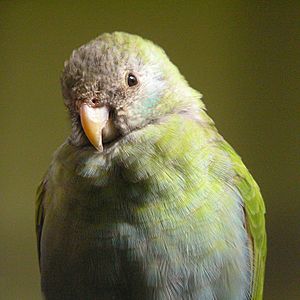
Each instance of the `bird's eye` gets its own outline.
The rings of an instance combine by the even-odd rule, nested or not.
[[[129,73],[127,78],[127,82],[129,87],[135,86],[138,82],[137,78],[136,77],[136,76],[131,73]]]

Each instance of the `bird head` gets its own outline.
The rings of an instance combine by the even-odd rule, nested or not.
[[[175,66],[168,58],[164,51],[153,43],[138,36],[120,32],[109,34],[104,34],[73,51],[69,60],[65,62],[61,78],[63,97],[70,114],[72,122],[72,131],[71,140],[74,145],[82,146],[91,143],[98,151],[102,152],[105,146],[113,143],[134,131],[156,122],[160,122],[165,117],[171,114],[195,112],[199,110],[200,94],[191,88]]]

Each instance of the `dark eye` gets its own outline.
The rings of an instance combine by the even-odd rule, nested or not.
[[[127,79],[128,86],[132,87],[133,86],[137,84],[138,82],[137,78],[136,77],[136,76],[131,73],[129,73]]]

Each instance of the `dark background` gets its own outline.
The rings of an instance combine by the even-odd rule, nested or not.
[[[61,96],[59,78],[63,65],[73,49],[102,33],[119,30],[138,34],[162,46],[193,87],[201,91],[209,113],[215,121],[219,130],[238,152],[259,184],[267,206],[268,256],[264,299],[300,299],[300,292],[299,163],[300,112],[299,97],[300,1],[174,1],[50,1],[0,1],[0,130],[1,134],[0,167],[0,299],[40,299],[39,277],[34,230],[34,201],[36,188],[51,159],[52,152],[63,142],[69,131],[69,123]]]

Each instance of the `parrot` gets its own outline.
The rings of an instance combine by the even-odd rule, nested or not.
[[[42,294],[45,300],[67,299],[174,300],[180,299],[219,300],[263,300],[263,291],[266,255],[265,206],[258,186],[239,156],[218,132],[213,121],[208,115],[200,93],[190,86],[179,70],[170,60],[164,50],[152,42],[137,35],[123,32],[104,33],[73,51],[69,59],[65,62],[61,76],[62,97],[70,119],[71,133],[53,155],[52,160],[37,190],[35,219]]]

